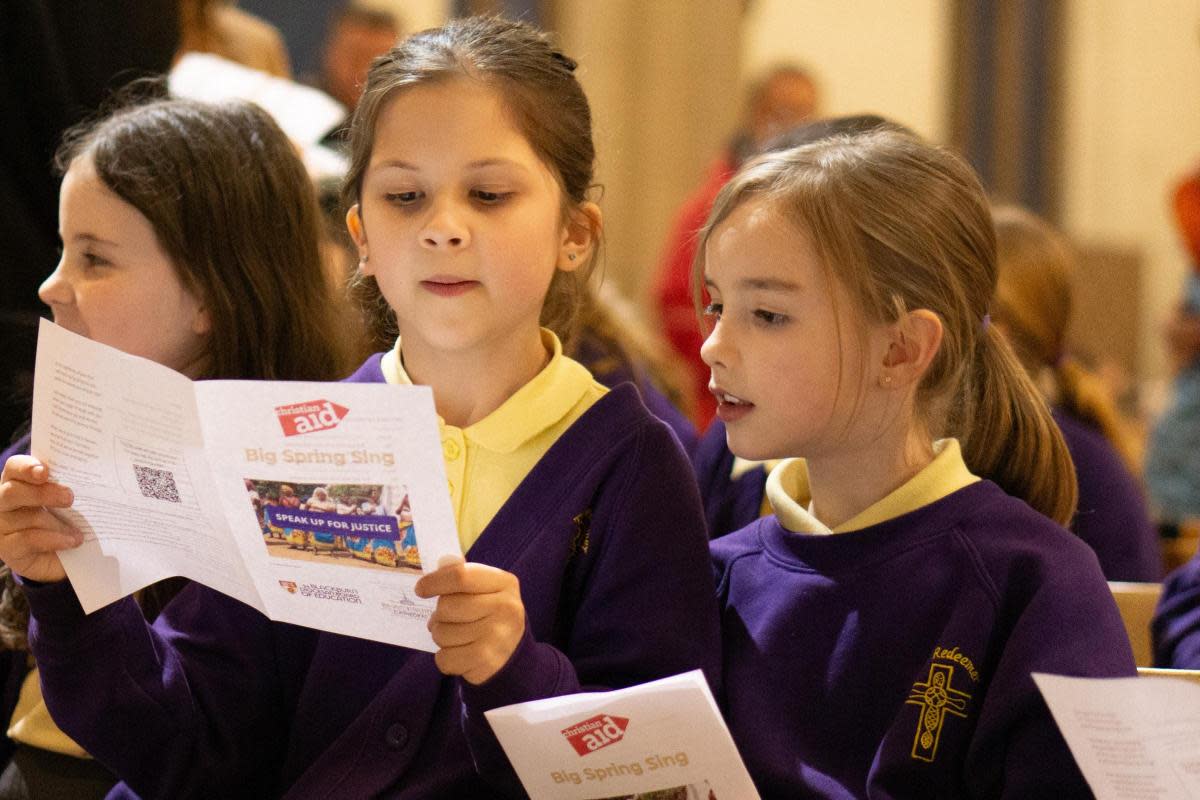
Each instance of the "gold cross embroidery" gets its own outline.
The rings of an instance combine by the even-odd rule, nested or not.
[[[927,682],[916,682],[906,703],[922,706],[912,751],[912,758],[929,762],[935,759],[941,732],[947,713],[963,718],[967,717],[965,710],[971,695],[950,687],[955,667],[936,663],[931,664]]]

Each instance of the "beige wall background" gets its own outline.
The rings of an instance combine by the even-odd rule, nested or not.
[[[895,119],[927,137],[942,140],[948,132],[948,72],[950,61],[950,4],[944,0],[851,0],[834,4],[816,0],[754,0],[747,15],[742,35],[746,73],[751,76],[781,61],[797,61],[813,70],[820,78],[825,114],[877,113]]]
[[[581,64],[578,74],[592,104],[598,161],[597,178],[603,189],[601,205],[605,215],[605,277],[631,298],[644,301],[672,217],[734,128],[739,110],[739,26],[742,6],[739,0],[701,0],[697,2],[644,2],[640,0],[606,0],[602,3],[560,2],[555,7],[553,21],[565,50]]]
[[[1169,200],[1174,183],[1200,164],[1200,10],[1197,0],[1149,0],[1140,4],[1105,0],[1073,0],[1069,3],[1065,122],[1066,156],[1064,160],[1063,223],[1067,230],[1081,240],[1132,248],[1142,255],[1139,345],[1141,377],[1149,382],[1151,402],[1168,369],[1159,331],[1175,304],[1189,263],[1173,227]]]

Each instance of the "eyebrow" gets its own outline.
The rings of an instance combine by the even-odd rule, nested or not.
[[[802,287],[797,282],[776,278],[751,277],[739,279],[736,284],[740,289],[792,292],[800,291]],[[705,286],[715,288],[715,283],[706,276],[704,282]]]
[[[89,233],[80,233],[71,238],[75,241],[81,241],[99,244],[102,244],[114,247],[119,247],[118,243],[100,237]]]
[[[496,166],[504,166],[513,167],[524,170],[525,166],[510,159],[496,157],[475,160],[470,162],[465,166],[469,169],[477,169]],[[414,164],[398,159],[392,159],[378,163],[374,169],[395,168],[412,171],[420,171],[419,167]]]

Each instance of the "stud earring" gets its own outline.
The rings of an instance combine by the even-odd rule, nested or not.
[[[888,375],[882,375],[879,380],[880,386],[886,388],[890,388],[892,381],[892,376]]]
[[[577,256],[577,254],[573,252],[568,254],[568,260],[572,262],[576,260]]]

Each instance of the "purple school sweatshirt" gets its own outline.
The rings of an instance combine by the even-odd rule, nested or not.
[[[728,723],[763,798],[1071,798],[1091,795],[1029,674],[1034,671],[1081,676],[1132,676],[1136,669],[1122,623],[1093,553],[1078,539],[987,481],[980,481],[920,509],[863,530],[822,536],[788,533],[772,515],[711,543],[718,580],[724,642],[723,676]]]
[[[1162,565],[1157,533],[1151,521],[1141,489],[1112,446],[1098,431],[1056,407],[1053,413],[1075,465],[1080,500],[1070,528],[1094,550],[1107,580],[1155,582],[1162,578]],[[714,539],[746,526],[759,516],[765,490],[766,472],[761,468],[752,469],[735,479],[731,478],[733,456],[726,443],[724,426],[718,419],[705,433],[691,457],[697,475],[710,537]]]
[[[601,398],[557,441],[509,498],[466,556],[517,574],[527,614],[527,633],[505,668],[478,688],[439,673],[430,654],[270,621],[251,608],[197,584],[188,587],[149,627],[128,597],[85,618],[67,582],[29,586],[32,647],[39,663],[46,702],[62,728],[126,782],[112,796],[292,798],[467,798],[523,795],[482,713],[500,705],[591,689],[626,686],[700,667],[716,682],[720,650],[714,588],[698,494],[688,464],[672,432],[646,410],[632,386],[620,386]],[[377,354],[348,380],[382,382]]]

